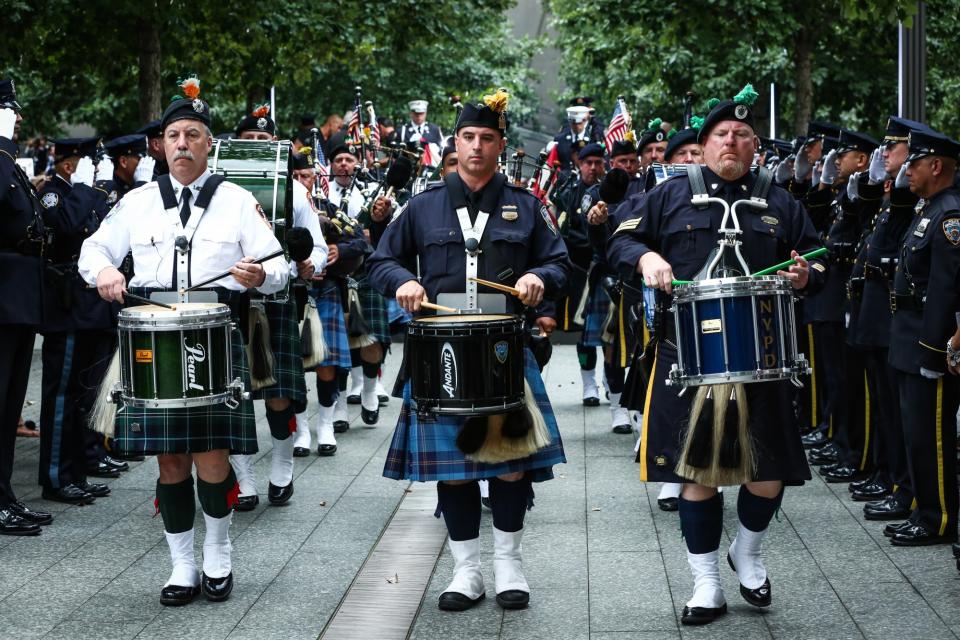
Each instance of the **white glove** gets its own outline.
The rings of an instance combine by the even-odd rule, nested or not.
[[[96,174],[97,181],[113,180],[114,166],[112,160],[108,157],[104,156],[97,165]]]
[[[775,172],[775,181],[779,184],[786,184],[791,176],[791,172],[790,161],[794,156],[789,156],[777,165]]]
[[[822,170],[820,177],[820,182],[827,185],[833,185],[836,181],[839,174],[839,170],[836,164],[837,153],[835,149],[829,152],[823,161]]]
[[[859,198],[859,180],[862,172],[856,172],[851,176],[849,177],[846,186],[846,192],[849,200],[854,201]]]
[[[84,184],[92,187],[94,182],[95,170],[92,160],[88,157],[82,157],[77,164],[76,170],[71,177],[71,182],[73,185]]]
[[[872,153],[868,169],[869,182],[872,186],[886,181],[889,177],[884,167],[884,161],[882,155],[882,148],[878,148]]]
[[[794,167],[794,177],[797,182],[803,182],[811,170],[811,166],[807,157],[805,149],[801,149],[799,153],[796,156]]]
[[[909,162],[905,162],[901,167],[895,179],[894,184],[895,188],[905,188],[909,187],[909,182],[906,173],[909,166]]]
[[[820,181],[821,169],[822,165],[822,161],[818,161],[812,168],[811,177],[811,181],[812,187],[817,187]]]
[[[0,137],[12,140],[14,133],[17,118],[17,114],[13,109],[7,108],[0,108]]]
[[[943,373],[931,370],[921,367],[920,372],[923,377],[927,379],[935,380],[941,378],[943,375]]]
[[[155,159],[148,155],[147,156],[140,158],[133,177],[134,183],[142,182],[144,183],[152,181],[155,164]]]

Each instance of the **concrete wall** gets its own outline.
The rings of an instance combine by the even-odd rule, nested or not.
[[[546,6],[546,0],[517,0],[516,6],[506,13],[511,25],[512,34],[518,38],[526,35],[535,37],[546,34],[550,41],[540,54],[533,58],[532,65],[540,76],[535,89],[540,100],[540,106],[536,124],[544,131],[552,134],[558,130],[563,112],[558,106],[557,98],[565,90],[559,77],[560,55],[558,50],[551,45],[556,35],[549,27],[550,17]]]

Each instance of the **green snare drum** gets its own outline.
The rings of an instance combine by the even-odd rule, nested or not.
[[[227,305],[215,303],[182,303],[172,310],[153,305],[147,305],[125,308],[119,313],[120,399],[124,404],[141,408],[183,408],[225,403],[232,407],[236,406],[244,392],[242,380],[232,376],[231,313]]]

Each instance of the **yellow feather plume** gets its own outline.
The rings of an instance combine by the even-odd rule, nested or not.
[[[499,88],[494,95],[485,95],[483,99],[485,104],[493,111],[499,114],[503,114],[507,108],[509,97],[508,92],[503,88]]]

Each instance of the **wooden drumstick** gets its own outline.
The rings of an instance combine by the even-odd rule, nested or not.
[[[421,301],[421,307],[423,308],[450,313],[458,314],[461,311],[458,309],[436,304],[425,301]]]
[[[477,278],[471,277],[469,280],[485,286],[505,292],[517,297],[521,296],[519,290],[513,287]]]

